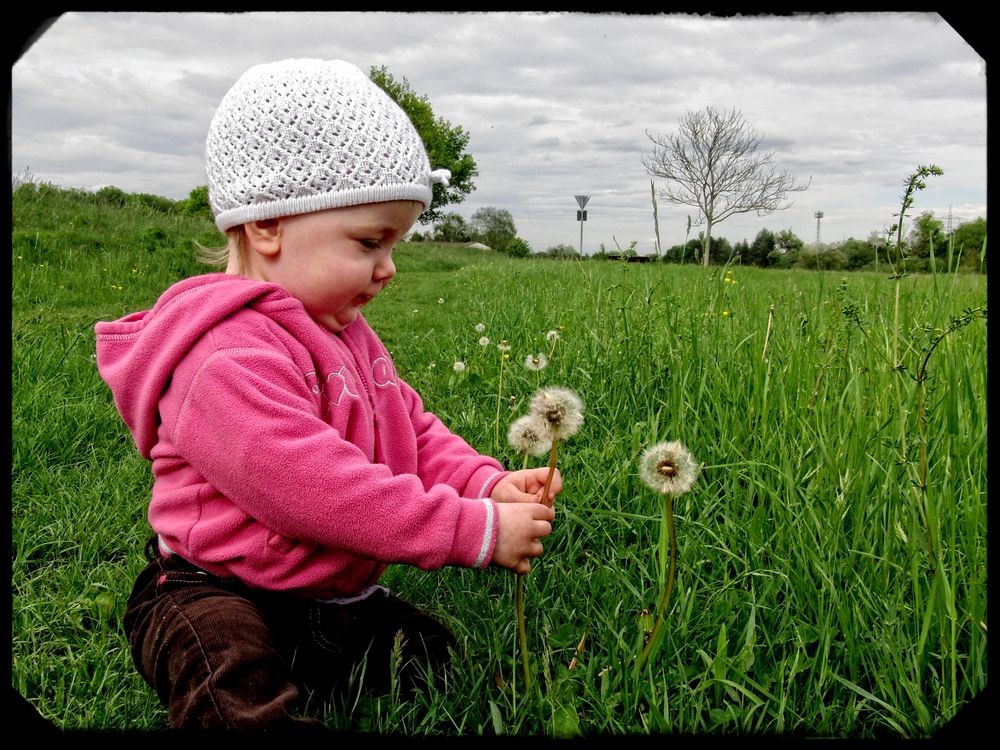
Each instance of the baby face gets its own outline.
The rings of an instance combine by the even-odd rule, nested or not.
[[[421,202],[407,200],[364,204],[285,217],[275,220],[273,243],[268,253],[251,253],[252,261],[248,276],[278,284],[301,301],[314,320],[333,332],[341,331],[356,318],[362,308],[386,286],[395,274],[392,254],[395,244],[405,236],[423,210]]]

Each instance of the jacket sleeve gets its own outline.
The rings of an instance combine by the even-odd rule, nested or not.
[[[218,351],[206,357],[191,380],[172,430],[172,439],[182,457],[228,500],[248,515],[282,536],[336,548],[381,561],[406,563],[428,569],[451,565],[482,567],[490,561],[496,536],[496,507],[490,499],[463,498],[453,486],[434,482],[427,490],[418,475],[394,474],[384,465],[370,462],[364,452],[318,416],[302,374],[288,357],[266,349],[242,349]]]
[[[460,437],[447,428],[437,416],[424,410],[421,398],[412,387],[400,379],[400,390],[416,434],[419,466],[418,472],[427,487],[441,482],[449,484],[465,497],[478,498],[488,498],[497,482],[509,473],[496,459],[481,454]]]

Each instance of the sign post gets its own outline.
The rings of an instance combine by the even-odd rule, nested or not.
[[[580,255],[583,256],[583,249],[582,245],[583,237],[583,224],[587,219],[587,212],[584,210],[591,196],[583,195],[576,195],[575,198],[579,206],[579,210],[577,212],[577,219],[580,223]]]

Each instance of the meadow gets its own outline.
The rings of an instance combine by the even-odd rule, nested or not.
[[[967,274],[902,276],[563,260],[515,259],[485,251],[405,243],[396,250],[398,277],[364,313],[396,358],[397,369],[451,429],[513,468],[523,461],[507,443],[507,429],[542,385],[572,388],[585,403],[585,424],[558,452],[564,482],[553,533],[524,583],[532,686],[523,686],[514,613],[514,577],[508,570],[390,568],[383,583],[441,618],[457,635],[464,653],[445,686],[410,697],[353,695],[324,712],[331,727],[348,732],[409,735],[532,735],[566,737],[672,733],[784,737],[915,738],[932,736],[987,687],[987,435],[986,276]],[[139,207],[103,205],[84,194],[28,184],[13,193],[11,474],[12,684],[54,726],[68,730],[152,730],[166,727],[166,714],[132,665],[119,621],[149,533],[144,511],[152,482],[95,368],[93,324],[151,306],[170,282],[206,270],[193,260],[192,241],[218,242],[211,221]],[[632,668],[663,580],[657,556],[662,500],[638,479],[637,461],[644,448],[661,440],[681,440],[702,465],[698,481],[675,503],[678,569],[661,649],[639,673]],[[549,360],[544,370],[527,369],[524,359],[543,352]]]

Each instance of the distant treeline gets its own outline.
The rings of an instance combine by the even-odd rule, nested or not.
[[[944,223],[929,210],[913,219],[910,230],[898,247],[893,239],[873,233],[866,239],[849,238],[843,242],[807,244],[789,229],[774,232],[762,228],[752,241],[744,240],[732,243],[724,237],[713,237],[711,264],[716,265],[742,264],[768,268],[789,268],[852,271],[878,271],[896,266],[907,272],[986,272],[986,219],[981,217],[946,231]],[[646,258],[671,263],[701,263],[702,240],[700,236],[669,248],[657,256],[638,256],[635,241],[628,248],[609,251],[602,243],[597,251],[580,254],[576,248],[564,243],[536,253],[523,239],[517,237],[510,212],[487,209],[476,213],[482,231],[472,231],[476,226],[461,227],[462,231],[452,238],[451,224],[465,222],[456,214],[446,214],[439,227],[425,233],[414,232],[410,239],[417,241],[485,241],[493,248],[515,257],[531,256],[558,259],[615,259]],[[134,207],[161,213],[213,219],[206,186],[197,186],[186,199],[174,200],[147,193],[128,193],[112,185],[92,192],[19,179],[14,186],[44,193],[50,191],[73,197],[83,203],[122,208]],[[487,216],[478,217],[483,212],[493,212]]]

